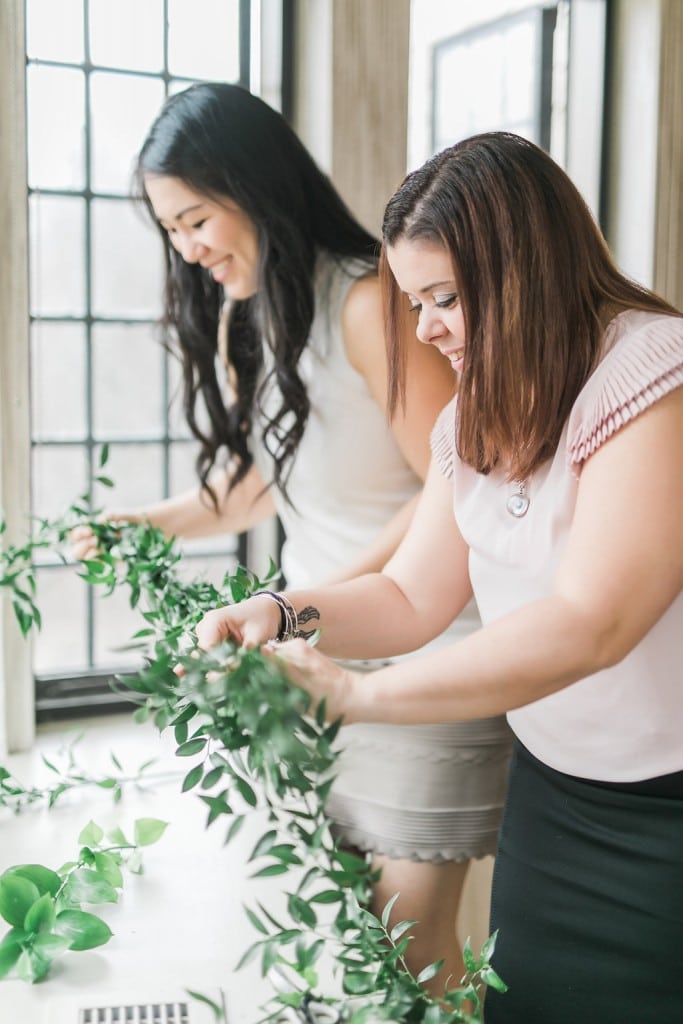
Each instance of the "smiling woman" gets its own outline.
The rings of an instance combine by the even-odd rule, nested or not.
[[[216,200],[196,192],[179,179],[150,173],[144,176],[145,191],[160,226],[166,231],[172,246],[187,264],[198,264],[210,273],[214,281],[223,285],[227,297],[233,300],[244,300],[255,294],[257,287],[258,240],[255,226],[246,214],[229,199]]]
[[[198,489],[154,506],[110,512],[110,518],[146,518],[169,535],[185,537],[246,530],[277,512],[286,534],[281,560],[286,580],[300,586],[381,569],[396,548],[410,520],[430,460],[429,436],[439,412],[453,396],[456,376],[433,346],[410,344],[405,406],[389,427],[387,420],[388,380],[382,302],[377,270],[379,244],[354,218],[284,119],[265,103],[237,86],[197,85],[168,99],[149,131],[137,162],[136,187],[160,232],[166,256],[165,321],[168,345],[181,353],[186,417],[199,442]],[[373,893],[375,911],[400,891],[394,919],[416,921],[408,959],[415,972],[442,958],[446,965],[431,984],[440,992],[447,978],[463,974],[454,923],[469,862],[494,851],[509,762],[510,735],[502,715],[463,724],[408,727],[361,726],[340,731],[341,756],[327,809],[341,843],[368,853],[382,873]],[[467,592],[464,615],[451,627],[451,636],[467,635],[479,619]],[[93,536],[86,528],[75,539],[79,557],[93,553]],[[278,619],[283,608],[269,601]]]

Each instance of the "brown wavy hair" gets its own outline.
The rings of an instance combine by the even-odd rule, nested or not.
[[[494,132],[474,136],[448,148],[408,175],[387,205],[384,218],[381,275],[384,287],[390,373],[388,402],[392,413],[402,401],[405,387],[405,353],[402,340],[408,306],[389,269],[385,249],[403,240],[433,241],[444,246],[451,258],[464,318],[467,341],[457,403],[456,440],[459,457],[482,474],[503,465],[510,479],[524,479],[556,452],[562,430],[578,394],[598,362],[606,320],[626,307],[673,315],[681,315],[662,298],[627,278],[615,265],[605,241],[584,200],[565,172],[538,146],[512,133]]]

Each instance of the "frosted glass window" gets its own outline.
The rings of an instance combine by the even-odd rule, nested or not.
[[[164,430],[163,371],[164,351],[154,336],[154,329],[148,325],[100,324],[93,327],[92,357],[93,361],[93,416],[95,437],[106,439],[139,437],[161,439]]]
[[[163,0],[89,0],[90,53],[92,62],[96,65],[141,71],[161,72],[163,68]],[[195,0],[189,0],[190,5],[194,6]]]
[[[96,316],[133,318],[159,317],[163,284],[163,249],[159,234],[142,207],[131,201],[103,200],[92,201],[92,232],[93,288],[92,299],[93,311]]]
[[[34,670],[39,675],[53,675],[86,670],[88,664],[87,649],[87,585],[78,577],[76,566],[38,570],[38,602],[42,616],[41,630],[33,633]]]
[[[85,123],[85,77],[81,70],[32,64],[27,71],[28,143],[28,170],[29,184],[32,188],[81,189],[85,183],[84,139]],[[60,117],[54,116],[57,109]]]
[[[239,77],[239,0],[168,0],[168,65],[171,75],[191,78],[228,81],[236,81]]]
[[[488,130],[505,130],[514,132],[547,146],[549,137],[550,96],[545,73],[552,61],[549,26],[553,24],[557,12],[552,8],[536,7],[507,15],[438,41],[432,51],[433,99],[432,152],[436,152],[469,135]]]
[[[84,60],[83,36],[83,0],[26,0],[27,53],[30,58],[78,63]]]
[[[94,191],[125,195],[129,194],[134,163],[149,128],[163,102],[164,92],[162,79],[94,71],[90,79],[91,116],[92,120],[91,145],[91,165],[92,187]]]
[[[39,517],[54,518],[62,516],[74,500],[87,491],[87,468],[85,454],[81,446],[53,445],[38,445],[33,449],[32,469],[33,513]]]
[[[113,480],[115,486],[111,489],[95,483],[94,490],[94,499],[96,507],[105,507],[113,509],[131,509],[141,505],[158,501],[163,492],[164,474],[164,452],[162,444],[115,444],[111,447],[105,473]]]
[[[183,407],[183,392],[182,367],[179,359],[172,352],[168,362],[169,386],[169,406],[168,411],[170,436],[174,439],[190,438],[192,435],[186,420]]]
[[[30,253],[30,293],[31,313],[36,316],[82,316],[85,311],[85,201],[79,198],[33,194],[29,202]]]
[[[140,651],[125,650],[135,633],[148,625],[140,608],[131,609],[129,599],[129,593],[122,588],[107,597],[101,590],[97,592],[93,610],[94,632],[94,663],[96,668],[111,669],[114,665],[118,670],[127,669],[132,670],[142,667],[142,657]]]
[[[86,387],[86,348],[85,329],[83,323],[49,323],[34,320],[31,331],[31,378],[32,398],[31,407],[33,439],[85,440],[87,433]]]
[[[181,493],[186,490],[195,488],[199,486],[195,465],[196,457],[198,453],[198,445],[194,440],[183,444],[179,443],[173,446],[170,459],[170,485],[171,493]]]

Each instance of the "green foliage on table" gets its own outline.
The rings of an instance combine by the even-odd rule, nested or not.
[[[142,789],[179,773],[157,772],[152,770],[156,762],[154,758],[146,760],[131,770],[126,770],[114,751],[110,751],[111,770],[94,773],[80,764],[77,755],[77,745],[83,737],[82,731],[68,742],[64,748],[50,757],[41,754],[42,763],[54,777],[54,783],[44,786],[26,785],[7,767],[0,765],[0,807],[8,808],[16,814],[36,805],[44,805],[51,809],[64,794],[90,787],[98,788],[111,792],[114,802],[119,802],[127,785]]]
[[[228,642],[209,651],[198,650],[192,629],[207,610],[242,600],[274,582],[278,573],[272,561],[263,579],[242,567],[225,576],[219,588],[204,580],[182,581],[176,570],[181,556],[174,542],[149,525],[102,523],[90,514],[87,518],[100,544],[98,558],[83,563],[80,573],[87,582],[110,592],[126,586],[131,606],[140,608],[147,625],[132,638],[144,657],[143,669],[118,681],[119,689],[138,705],[136,720],[151,719],[159,730],[174,729],[178,757],[190,762],[182,783],[183,791],[194,791],[207,807],[207,824],[224,823],[226,844],[239,832],[247,814],[256,809],[266,812],[267,828],[250,853],[254,877],[281,876],[286,898],[286,919],[281,921],[260,904],[244,909],[257,935],[240,960],[240,966],[257,959],[263,974],[280,976],[272,1017],[288,1006],[310,1021],[315,1003],[333,1003],[343,1019],[355,1024],[388,1021],[404,1024],[472,1024],[480,1023],[484,985],[506,989],[490,964],[496,936],[489,939],[477,958],[468,944],[464,950],[465,978],[444,980],[444,994],[436,1001],[422,985],[437,975],[441,964],[430,965],[415,979],[404,962],[414,922],[404,921],[389,928],[391,902],[379,919],[367,909],[372,885],[377,878],[368,859],[341,849],[332,836],[324,805],[333,782],[336,757],[334,743],[340,723],[326,723],[324,705],[312,709],[308,694],[291,684],[278,660]],[[33,548],[63,544],[72,526],[85,517],[84,498],[58,524],[41,521],[33,541],[21,548],[10,548],[0,556],[0,585],[12,588],[14,609],[22,632],[40,624],[30,563]],[[324,949],[340,967],[343,1000],[320,996],[317,966]]]
[[[0,979],[10,976],[32,983],[40,981],[47,976],[55,960],[66,951],[82,951],[104,945],[113,934],[104,919],[89,911],[83,910],[83,904],[93,905],[117,902],[124,883],[122,867],[139,874],[142,869],[141,848],[156,842],[163,835],[168,823],[158,819],[144,818],[134,821],[134,838],[129,841],[119,827],[108,833],[93,821],[88,823],[77,838],[81,847],[76,858],[55,870],[37,863],[12,866],[0,875],[0,915],[11,927],[0,943]]]

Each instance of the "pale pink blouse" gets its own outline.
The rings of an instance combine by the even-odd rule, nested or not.
[[[683,382],[683,319],[633,310],[620,313],[606,329],[603,357],[576,400],[555,454],[525,483],[530,505],[524,518],[515,518],[506,509],[506,499],[517,489],[498,471],[485,476],[460,462],[455,450],[455,402],[451,402],[439,417],[432,436],[432,452],[445,475],[453,480],[455,519],[470,549],[469,564],[472,586],[485,625],[530,602],[551,594],[556,570],[564,552],[572,523],[579,479],[584,461],[621,427]],[[538,758],[559,771],[596,780],[628,782],[683,770],[683,593],[676,600],[632,652],[617,665],[591,675],[550,696],[508,713],[508,721],[523,744]],[[642,466],[641,487],[647,488],[648,466]]]

